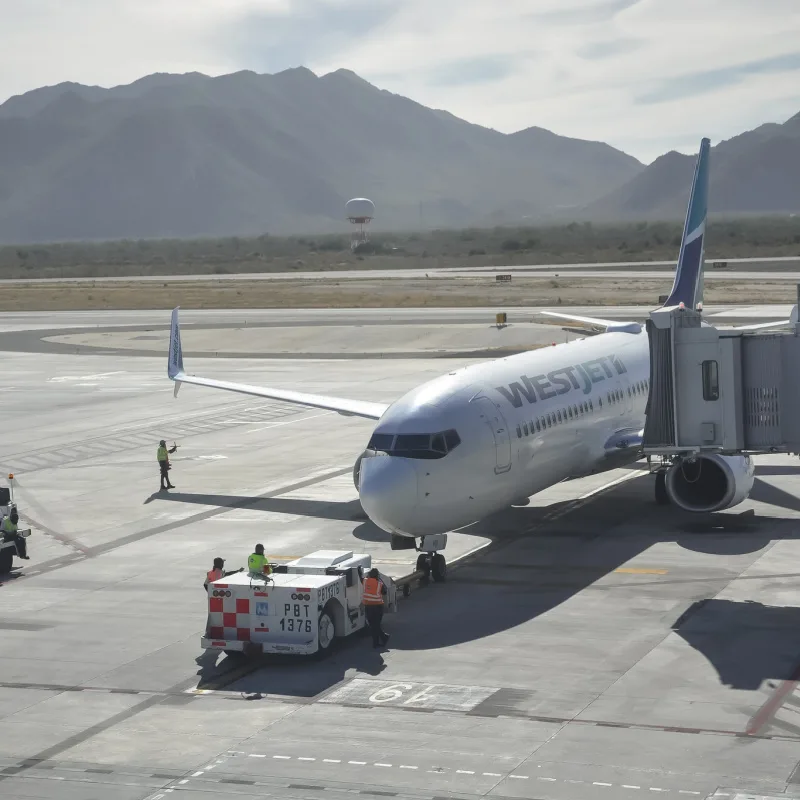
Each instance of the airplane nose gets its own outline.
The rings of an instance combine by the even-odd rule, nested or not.
[[[363,509],[374,523],[390,533],[407,534],[412,532],[414,518],[417,508],[417,474],[413,464],[406,459],[385,455],[377,455],[370,458],[363,458],[359,482],[359,495]]]

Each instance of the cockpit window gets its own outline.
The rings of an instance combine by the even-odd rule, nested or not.
[[[394,436],[390,434],[385,434],[375,433],[372,437],[367,447],[372,450],[381,451],[387,451],[391,450]]]
[[[460,444],[460,438],[455,430],[450,430],[445,432],[433,434],[403,434],[397,435],[381,433],[373,434],[367,447],[372,450],[381,451],[393,456],[421,459],[435,459],[442,458]]]
[[[430,449],[431,445],[431,437],[428,435],[398,435],[394,445],[394,451],[402,452],[409,451]]]

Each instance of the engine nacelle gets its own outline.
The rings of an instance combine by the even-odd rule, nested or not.
[[[714,454],[698,456],[694,461],[683,460],[676,463],[666,473],[666,491],[671,502],[684,510],[692,512],[713,512],[732,507],[740,503],[748,497],[754,485],[754,465],[750,456],[726,456]]]
[[[355,463],[353,471],[353,479],[356,490],[359,490],[360,486],[360,472],[362,460],[366,457],[374,457],[377,452],[370,450],[365,450],[358,458]]]

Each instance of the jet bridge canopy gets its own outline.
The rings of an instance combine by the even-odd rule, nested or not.
[[[701,322],[701,312],[672,306],[652,312],[646,324],[650,350],[650,393],[647,406],[643,445],[646,455],[672,455],[705,452],[731,453],[754,452],[779,452],[800,453],[800,324],[795,323],[792,331],[759,333],[716,328]]]

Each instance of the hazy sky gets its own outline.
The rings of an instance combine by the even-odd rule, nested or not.
[[[646,161],[670,149],[693,152],[704,134],[717,141],[767,121],[781,122],[800,111],[800,0],[494,0],[113,0],[0,0],[3,24],[0,36],[0,98],[67,80],[106,86],[129,82],[148,73],[198,71],[213,75],[245,69],[266,73],[304,64],[319,74],[345,66],[373,83],[474,122],[509,132],[536,125],[570,136],[606,141]]]

